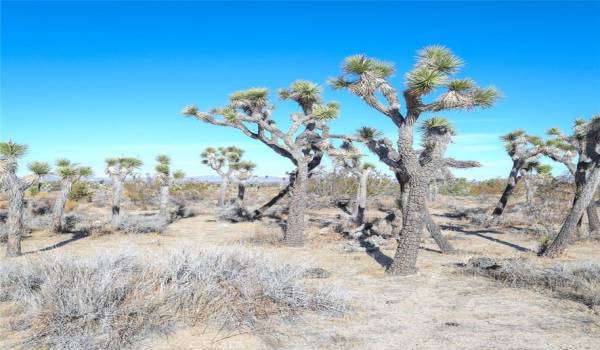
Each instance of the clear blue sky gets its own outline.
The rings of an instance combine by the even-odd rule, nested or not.
[[[280,175],[291,168],[290,163],[257,142],[245,138],[237,130],[218,127],[181,117],[178,112],[187,104],[196,104],[205,109],[224,104],[229,92],[255,86],[269,87],[273,92],[300,77],[324,84],[327,78],[337,74],[343,57],[361,52],[397,64],[396,86],[401,87],[404,73],[411,68],[416,50],[430,44],[444,44],[467,62],[459,76],[474,78],[480,85],[495,85],[505,97],[492,109],[446,114],[454,123],[459,133],[448,154],[455,157],[482,161],[484,168],[458,173],[469,178],[505,177],[511,165],[497,136],[519,127],[540,135],[551,125],[568,129],[576,116],[587,117],[600,112],[600,3],[552,2],[460,2],[305,3],[277,2],[242,3],[191,2],[1,2],[1,99],[0,138],[30,145],[30,151],[24,162],[65,157],[92,166],[101,175],[106,156],[139,156],[147,163],[143,171],[151,171],[156,153],[171,154],[175,168],[182,168],[190,175],[208,175],[211,171],[200,163],[199,154],[204,147],[234,144],[247,149],[247,157],[257,163],[259,175]],[[342,103],[342,117],[331,124],[333,132],[350,132],[366,124],[393,135],[393,124],[346,92],[325,89],[325,97]],[[283,121],[294,108],[293,104],[277,102],[276,118]]]

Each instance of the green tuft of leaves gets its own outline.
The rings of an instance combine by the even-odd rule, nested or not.
[[[195,116],[198,112],[198,107],[194,105],[187,105],[189,106],[185,106],[180,113],[185,116]]]
[[[471,91],[476,88],[476,86],[475,82],[471,79],[454,79],[456,80],[452,80],[447,84],[448,90],[452,91],[463,92],[467,92]]]
[[[385,79],[391,76],[394,72],[394,68],[392,64],[380,61],[379,60],[370,58],[362,54],[346,57],[342,66],[342,71],[347,74],[351,74],[360,75],[368,73],[379,78]]]
[[[0,155],[4,158],[18,158],[26,154],[28,148],[27,145],[22,144],[18,144],[11,141],[6,142],[0,142]]]
[[[169,164],[164,163],[160,163],[155,166],[155,169],[158,174],[159,173],[167,175],[169,174],[170,170]]]
[[[419,127],[420,131],[425,135],[431,135],[434,133],[448,133],[455,136],[456,132],[453,126],[448,119],[441,117],[432,117],[423,121]]]
[[[439,87],[448,84],[448,76],[444,73],[424,66],[415,68],[415,69],[407,74],[406,79],[406,83],[409,89],[410,90],[419,95],[426,95]]]
[[[484,108],[488,108],[492,106],[501,96],[500,92],[496,89],[492,87],[483,89],[479,88],[474,90],[473,95],[473,100],[475,105]]]
[[[39,161],[35,161],[28,164],[28,169],[36,175],[41,176],[46,175],[50,173],[50,166],[48,163]]]
[[[327,82],[330,87],[335,90],[338,90],[346,88],[351,85],[351,82],[346,80],[342,77],[337,77],[335,78],[329,78]]]
[[[169,165],[171,162],[170,156],[162,154],[164,155],[159,155],[156,157],[156,161],[159,163]]]
[[[432,45],[424,48],[418,52],[417,67],[424,67],[441,73],[448,74],[455,73],[463,64],[462,60],[451,52],[448,48],[440,45]]]
[[[327,121],[335,119],[339,116],[339,112],[340,107],[337,102],[330,102],[325,105],[320,104],[313,106],[313,116],[318,120],[323,121]]]
[[[517,140],[517,139],[526,135],[524,130],[522,129],[518,129],[501,136],[500,135],[500,139],[505,142],[513,142]]]
[[[231,101],[254,101],[264,99],[266,99],[268,95],[268,89],[259,87],[255,87],[257,88],[252,88],[245,90],[232,93],[229,97]]]
[[[173,178],[177,180],[179,180],[185,178],[185,172],[181,170],[175,170],[177,171],[173,172]]]
[[[366,126],[358,129],[356,133],[360,138],[367,141],[372,140],[378,138],[382,136],[382,133],[376,129],[371,127],[366,127]]]

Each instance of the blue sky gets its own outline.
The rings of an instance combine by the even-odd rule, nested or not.
[[[258,142],[246,138],[236,130],[209,125],[178,115],[183,106],[196,103],[202,110],[225,104],[229,92],[261,85],[275,91],[299,78],[322,83],[339,72],[340,62],[348,55],[362,53],[396,63],[395,85],[401,90],[404,73],[412,67],[416,50],[433,43],[448,46],[467,63],[458,76],[474,78],[481,86],[495,85],[505,97],[492,109],[443,114],[451,119],[459,133],[447,155],[482,162],[483,168],[456,173],[461,176],[479,179],[507,175],[511,164],[497,136],[519,127],[538,135],[553,125],[568,129],[575,117],[587,117],[600,112],[600,3],[554,2],[380,2],[238,2],[1,2],[1,77],[0,138],[30,145],[30,151],[24,162],[65,157],[93,167],[101,175],[106,156],[138,156],[145,161],[144,171],[152,171],[155,154],[171,154],[174,168],[182,168],[190,175],[208,175],[211,171],[200,163],[199,154],[204,147],[235,144],[247,150],[246,157],[258,164],[257,174],[282,176],[292,165]],[[393,124],[348,93],[325,88],[325,98],[342,103],[342,116],[330,126],[335,133],[349,133],[366,124],[393,136]],[[285,121],[295,105],[277,101],[276,120]],[[556,173],[565,170],[557,164]]]

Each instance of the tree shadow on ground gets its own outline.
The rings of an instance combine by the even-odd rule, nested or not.
[[[444,225],[440,225],[440,229],[452,231],[462,233],[469,236],[471,235],[475,236],[497,243],[507,246],[522,252],[534,252],[530,249],[507,241],[492,237],[483,234],[481,232],[498,234],[502,234],[502,232],[491,230],[483,230],[485,231],[477,230],[466,230],[463,228],[458,226]]]
[[[65,240],[56,243],[49,246],[32,251],[24,253],[23,255],[32,254],[53,250],[62,247],[75,241],[79,240],[88,236],[87,232],[83,231],[77,231],[79,232],[74,232],[71,237]]]
[[[371,257],[380,265],[385,268],[391,265],[393,259],[389,257],[382,252],[379,247],[367,241],[363,238],[359,239],[360,246],[365,248],[365,252]]]

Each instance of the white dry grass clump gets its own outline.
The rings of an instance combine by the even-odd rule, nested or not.
[[[468,272],[492,278],[513,287],[520,287],[551,291],[558,297],[576,301],[595,309],[600,305],[600,264],[591,262],[558,262],[548,267],[539,266],[525,259],[512,259],[496,260],[482,257],[471,259],[465,268]]]
[[[199,325],[236,331],[258,330],[260,324],[278,319],[292,320],[303,312],[312,311],[330,315],[339,315],[349,310],[343,298],[327,288],[309,288],[302,281],[306,268],[282,263],[272,258],[240,248],[216,250],[174,249],[163,255],[144,256],[129,252],[82,258],[67,256],[44,256],[15,261],[0,266],[0,301],[16,303],[23,312],[11,321],[27,334],[23,342],[24,347],[58,349],[120,349],[129,346],[153,334],[166,335],[177,327]]]
[[[167,220],[159,215],[127,215],[122,218],[120,226],[120,230],[125,233],[132,234],[159,233],[164,232],[169,224]]]

